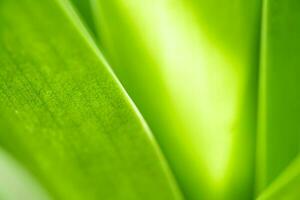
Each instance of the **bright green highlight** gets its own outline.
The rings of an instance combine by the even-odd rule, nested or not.
[[[194,152],[202,158],[211,177],[213,182],[222,179],[226,168],[226,163],[230,153],[230,144],[232,139],[230,135],[230,125],[234,119],[236,112],[237,99],[239,98],[239,88],[242,77],[238,77],[230,62],[228,56],[221,54],[219,50],[210,45],[201,34],[201,30],[194,18],[191,14],[191,10],[183,9],[187,7],[178,3],[172,10],[169,10],[166,3],[162,1],[150,2],[147,6],[144,2],[126,1],[122,4],[128,6],[128,12],[133,14],[132,19],[139,19],[138,25],[138,31],[145,36],[145,41],[157,62],[161,64],[161,71],[167,85],[170,90],[172,100],[178,105],[178,113],[181,113],[182,117],[190,119],[186,128],[190,129],[184,139],[190,141],[194,140],[195,146],[204,146],[205,151]],[[229,88],[226,92],[226,94],[222,94],[221,87]],[[190,134],[191,139],[188,139]]]
[[[258,65],[258,46],[260,15],[260,2],[246,4],[241,2],[225,7],[232,12],[240,14],[239,8],[249,6],[254,13],[240,17],[231,18],[233,29],[242,22],[248,24],[247,31],[243,30],[239,31],[228,29],[226,35],[222,32],[213,32],[199,15],[201,11],[201,2],[175,0],[159,1],[140,1],[136,0],[112,1],[96,0],[92,2],[98,25],[99,37],[101,41],[100,45],[113,68],[146,119],[158,140],[187,198],[196,199],[221,199],[225,198],[248,199],[253,195],[254,145],[256,130],[256,72]],[[233,34],[242,45],[233,45],[233,50],[218,41],[224,40],[226,43]],[[210,3],[217,5],[217,0]],[[159,94],[159,99],[152,99]],[[242,31],[244,35],[237,34]]]

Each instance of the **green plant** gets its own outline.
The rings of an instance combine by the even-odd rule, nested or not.
[[[299,96],[300,56],[300,2],[296,0],[256,0],[252,1],[236,0],[164,0],[42,0],[0,0],[0,140],[1,148],[9,154],[0,157],[0,172],[12,178],[0,178],[0,199],[19,199],[22,194],[24,198],[35,199],[250,199],[299,199],[299,142],[300,130],[297,124],[300,111]],[[20,179],[19,185],[7,184],[7,179],[16,180],[19,175]]]

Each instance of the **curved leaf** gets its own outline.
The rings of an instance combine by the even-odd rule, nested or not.
[[[260,21],[260,1],[228,0],[202,0],[198,1],[188,0],[92,0],[96,20],[99,34],[105,54],[118,76],[146,119],[158,140],[186,196],[190,199],[252,199],[254,187],[254,159],[256,128],[256,95]]]
[[[7,118],[14,127],[13,132],[1,131],[0,138],[0,144],[28,169],[55,199],[176,199],[180,197],[175,184],[159,151],[151,134],[137,110],[116,79],[80,22],[68,1],[59,0],[55,1],[51,0],[0,0],[0,105],[6,107],[9,113]]]

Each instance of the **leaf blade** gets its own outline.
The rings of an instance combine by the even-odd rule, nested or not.
[[[226,1],[137,1],[115,1],[93,0],[95,17],[98,22],[98,34],[106,56],[127,90],[138,106],[157,138],[179,181],[187,198],[202,198],[206,199],[231,198],[243,199],[252,197],[253,193],[254,156],[256,127],[256,96],[260,16],[260,1],[234,1],[230,3]]]
[[[2,26],[0,33],[1,68],[0,73],[0,99],[1,105],[7,107],[10,111],[9,119],[18,129],[11,134],[4,132],[0,134],[1,145],[31,170],[38,179],[55,198],[64,199],[114,199],[127,198],[138,199],[142,198],[151,199],[179,198],[179,193],[162,157],[150,133],[128,97],[85,32],[76,20],[70,6],[67,1],[19,1],[5,1],[0,1],[0,22]],[[16,141],[19,142],[16,148]]]
[[[299,138],[300,130],[297,125],[300,111],[299,97],[299,78],[300,72],[298,67],[299,63],[300,44],[299,35],[300,31],[299,14],[298,10],[300,5],[298,1],[289,0],[285,1],[274,1],[266,0],[264,3],[264,13],[262,39],[261,59],[260,70],[259,107],[257,153],[257,189],[259,193],[276,179],[276,178],[289,163],[298,155],[300,147]]]

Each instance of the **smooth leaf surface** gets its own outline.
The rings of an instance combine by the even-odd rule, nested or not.
[[[105,54],[118,76],[146,119],[158,140],[185,194],[188,199],[251,199],[253,194],[254,176],[254,160],[256,125],[256,116],[257,72],[259,52],[260,12],[260,1],[246,1],[242,0],[226,1],[215,0],[211,1],[154,0],[92,0],[96,20],[99,34]]]
[[[300,129],[299,125],[300,109],[300,94],[299,90],[300,80],[300,56],[300,1],[296,0],[266,0],[264,3],[264,15],[263,19],[261,59],[260,70],[260,82],[258,131],[257,170],[257,187],[259,192],[265,189],[270,183],[274,181],[298,154],[300,149]]]
[[[179,199],[180,195],[164,161],[145,123],[109,68],[102,56],[80,22],[68,1],[58,0],[0,0],[0,105],[7,108],[9,114],[5,117],[13,126],[12,131],[1,130],[0,139],[1,146],[36,177],[39,182],[49,193],[55,199]]]

